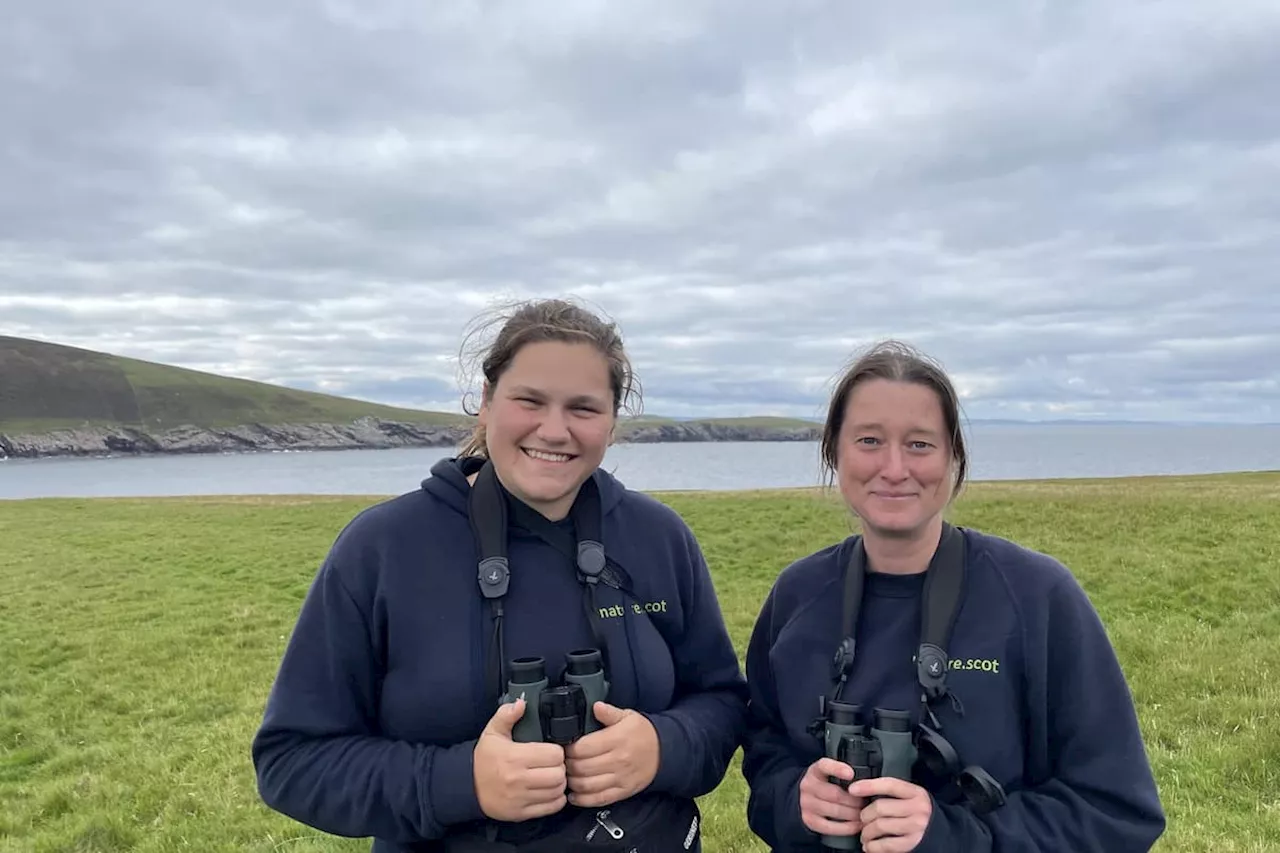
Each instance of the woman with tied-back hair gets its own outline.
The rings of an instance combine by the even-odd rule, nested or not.
[[[1164,831],[1165,820],[1126,681],[1100,619],[1073,575],[1058,560],[993,535],[947,524],[943,514],[965,481],[968,463],[956,392],[941,365],[905,344],[891,341],[870,348],[842,375],[829,405],[821,446],[822,458],[862,531],[796,561],[781,572],[762,607],[746,653],[751,723],[742,768],[750,789],[747,817],[752,830],[774,851],[861,850],[869,853],[1138,853],[1149,850]]]
[[[374,837],[373,851],[700,851],[701,828],[695,799],[719,785],[745,731],[746,688],[698,542],[676,513],[653,498],[630,490],[600,467],[623,407],[639,390],[615,325],[570,302],[552,299],[523,303],[505,317],[482,362],[483,383],[475,433],[459,455],[436,463],[420,488],[364,510],[339,534],[305,598],[252,747],[260,793],[270,808],[336,836]],[[576,707],[569,654],[593,649],[573,660],[602,663],[608,691]],[[509,549],[505,596],[494,598],[504,576],[481,560],[481,533],[472,521],[497,530]],[[540,709],[527,658],[541,658],[549,696],[559,684],[566,704]]]

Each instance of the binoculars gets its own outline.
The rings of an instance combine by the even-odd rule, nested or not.
[[[550,685],[543,657],[521,657],[510,661],[510,674],[503,703],[515,702],[523,694],[526,704],[523,715],[513,728],[513,740],[520,742],[548,742],[565,746],[600,727],[592,712],[595,701],[605,701],[609,690],[600,651],[596,649],[582,649],[569,652],[566,657],[562,684]]]
[[[861,719],[861,706],[829,700],[826,704],[823,730],[824,754],[848,765],[855,771],[854,781],[885,776],[898,778],[910,781],[917,754],[909,712],[875,708],[870,726]],[[820,839],[825,847],[838,850],[862,851],[859,836],[824,836]],[[830,776],[829,781],[847,789],[850,781]]]

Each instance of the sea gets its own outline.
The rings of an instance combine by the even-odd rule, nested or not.
[[[278,494],[391,495],[416,489],[435,461],[453,454],[453,448],[396,449],[90,458],[9,459],[0,462],[0,499]],[[971,481],[1058,478],[1088,478],[1280,470],[1280,425],[1022,424],[972,424],[967,431]],[[631,488],[646,491],[713,490],[808,487],[824,482],[817,442],[701,442],[661,444],[619,444],[609,449],[603,466]]]

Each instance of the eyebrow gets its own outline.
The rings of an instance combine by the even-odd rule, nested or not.
[[[885,429],[882,423],[871,422],[853,422],[849,424],[849,428],[855,431],[877,430],[882,431]],[[908,435],[923,435],[933,437],[941,435],[938,431],[925,428],[916,428],[908,431]]]
[[[512,387],[509,393],[513,395],[519,395],[543,398],[547,396],[543,391],[528,386],[518,385]],[[605,402],[601,398],[589,394],[573,396],[569,401],[570,404],[589,404],[597,406],[604,406]]]

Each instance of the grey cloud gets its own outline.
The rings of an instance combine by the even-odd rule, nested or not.
[[[1270,91],[1280,71],[1280,7],[1266,0],[1240,0],[1225,14],[1194,3],[1033,5],[989,15],[952,4],[875,5],[804,1],[786,7],[715,0],[596,4],[278,2],[191,6],[51,0],[15,11],[0,37],[0,115],[6,116],[0,178],[0,329],[256,378],[402,400],[457,400],[456,356],[465,322],[492,298],[576,292],[621,321],[656,414],[819,413],[830,379],[856,348],[878,337],[908,337],[955,371],[971,415],[1093,415],[1275,419],[1279,297],[1272,281],[1280,238],[1280,128]]]

